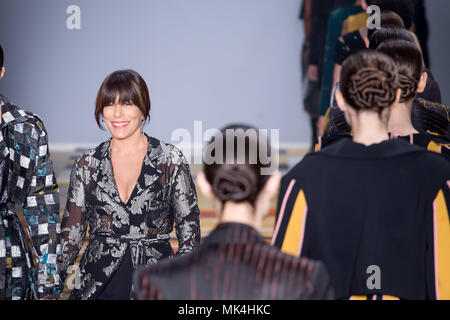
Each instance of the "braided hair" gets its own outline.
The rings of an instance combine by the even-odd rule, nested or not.
[[[418,86],[423,70],[423,58],[421,53],[415,44],[410,42],[401,40],[397,41],[390,40],[382,43],[378,48],[377,51],[384,53],[391,57],[397,65],[399,70],[399,83],[402,92],[400,102],[406,102],[416,97]]]
[[[392,58],[383,53],[372,50],[363,50],[349,57],[343,64],[341,72],[341,85],[340,89],[346,102],[356,111],[367,110],[374,110],[381,114],[384,109],[389,107],[395,102],[396,96],[396,92],[399,87],[398,70]]]

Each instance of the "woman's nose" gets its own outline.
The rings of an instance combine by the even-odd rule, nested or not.
[[[116,104],[114,107],[114,116],[116,117],[120,117],[122,114],[122,105],[120,104]]]

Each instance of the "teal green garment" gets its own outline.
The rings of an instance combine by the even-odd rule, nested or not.
[[[322,79],[322,83],[320,101],[320,115],[325,115],[330,105],[333,78],[334,64],[334,53],[335,45],[341,34],[342,26],[345,20],[350,16],[363,12],[362,7],[353,5],[334,10],[330,15],[327,31],[327,38],[326,42],[324,66]]]

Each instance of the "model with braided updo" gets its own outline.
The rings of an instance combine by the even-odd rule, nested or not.
[[[225,128],[216,134],[206,148],[204,163],[204,172],[197,177],[197,182],[203,194],[212,200],[219,219],[219,224],[192,255],[161,262],[154,266],[142,269],[135,274],[135,286],[139,299],[222,300],[327,299],[334,298],[326,269],[321,262],[291,256],[283,253],[266,242],[260,234],[263,217],[268,214],[271,200],[278,190],[281,175],[277,172],[270,175],[264,175],[264,168],[270,168],[265,158],[261,158],[261,150],[271,150],[267,140],[261,137],[256,129],[245,125],[233,125]]]
[[[279,198],[277,219],[273,243],[285,252],[323,261],[328,269],[337,299],[450,299],[450,271],[446,264],[450,259],[450,226],[448,209],[450,205],[450,168],[446,160],[439,155],[399,139],[389,139],[388,126],[392,108],[400,102],[405,84],[393,59],[387,55],[378,51],[366,50],[349,57],[343,64],[341,74],[341,87],[336,96],[339,106],[344,112],[346,120],[351,127],[353,135],[339,140],[317,152],[309,154],[283,178]]]
[[[336,97],[338,105],[345,114],[345,119],[352,129],[354,141],[368,146],[376,143],[380,143],[389,138],[387,127],[391,107],[399,101],[401,94],[399,79],[398,74],[398,69],[393,60],[386,55],[377,53],[376,51],[367,50],[348,58],[344,63],[347,67],[342,69],[341,76],[341,90],[336,92]]]
[[[432,151],[436,151],[443,154],[448,153],[447,145],[450,139],[448,130],[449,122],[449,107],[440,104],[440,89],[432,74],[424,65],[421,51],[410,32],[399,28],[383,28],[376,31],[370,39],[370,49],[378,49],[393,58],[399,69],[399,75],[403,93],[400,103],[404,105],[403,109],[394,107],[389,128],[391,137],[399,137]],[[351,130],[346,121],[342,112],[339,108],[333,96],[333,103],[330,109],[327,127],[324,136],[319,139],[320,143],[319,147],[323,147],[351,134]]]
[[[388,130],[392,137],[397,137],[405,140],[429,150],[441,153],[446,159],[450,161],[450,143],[448,140],[448,108],[440,105],[441,111],[447,117],[440,117],[439,110],[435,111],[430,108],[426,108],[418,103],[413,110],[414,102],[418,93],[424,92],[427,82],[428,74],[424,71],[422,55],[420,51],[412,42],[400,40],[395,41],[390,40],[382,43],[377,50],[386,54],[393,58],[399,69],[399,82],[402,93],[401,98],[398,103],[391,108],[391,114],[388,125]]]

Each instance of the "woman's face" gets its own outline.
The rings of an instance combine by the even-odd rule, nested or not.
[[[126,139],[141,131],[142,123],[144,116],[138,107],[131,102],[121,104],[117,96],[115,103],[105,106],[103,110],[103,120],[107,128],[113,137],[113,138],[123,140],[121,139]]]

